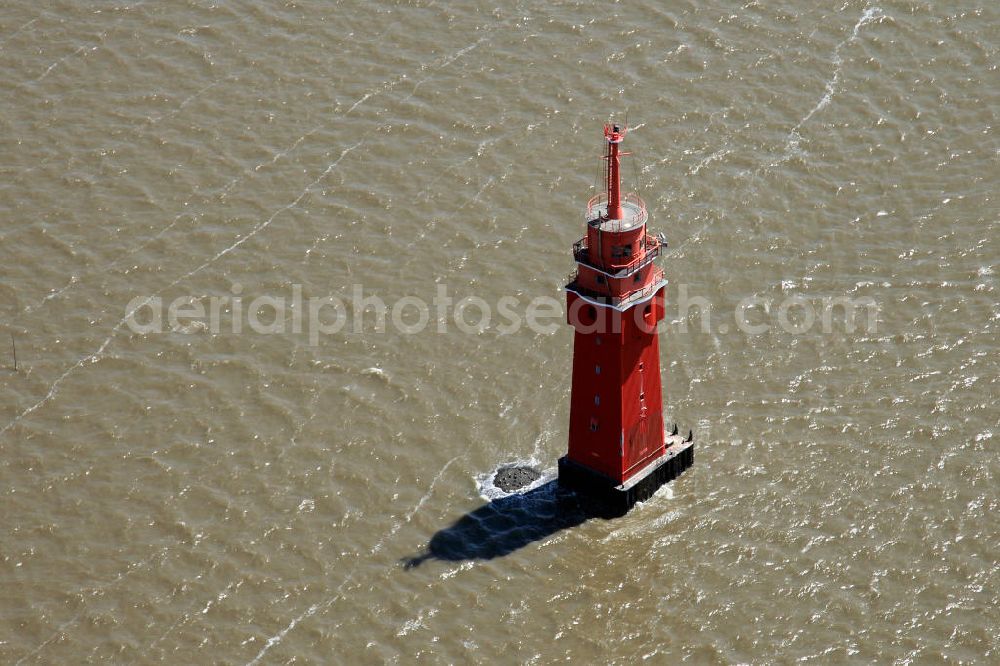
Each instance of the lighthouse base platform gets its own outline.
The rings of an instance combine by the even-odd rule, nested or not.
[[[667,436],[667,448],[664,454],[622,484],[618,484],[604,475],[571,460],[564,456],[558,460],[558,482],[560,487],[574,492],[592,506],[591,510],[597,515],[607,518],[624,516],[636,503],[650,498],[660,487],[676,478],[694,464],[694,441],[684,441],[680,436]]]

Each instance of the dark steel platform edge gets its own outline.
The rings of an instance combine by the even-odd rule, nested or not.
[[[662,486],[676,478],[694,464],[694,441],[669,446],[666,454],[621,485],[615,485],[614,481],[603,475],[569,459],[565,456],[558,460],[558,482],[561,487],[573,491],[587,499],[594,499],[598,504],[599,512],[610,517],[622,516],[636,504],[649,498]]]

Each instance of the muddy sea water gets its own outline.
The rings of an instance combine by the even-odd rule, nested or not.
[[[0,10],[0,496],[0,660],[4,663],[623,663],[942,663],[1000,662],[998,238],[1000,6],[994,1],[509,2],[60,2],[6,2]],[[601,122],[629,114],[624,179],[648,204],[651,231],[666,233],[667,318],[660,332],[666,420],[695,431],[696,466],[625,517],[612,521],[563,514],[545,476],[527,496],[502,498],[486,481],[498,465],[526,464],[549,470],[566,449],[572,334],[550,303],[559,302],[601,163]],[[486,327],[472,304],[462,326],[432,306],[423,331],[415,298],[429,303],[441,288],[453,299],[482,298],[495,315]],[[326,296],[344,306],[341,330],[314,336],[293,317]],[[878,317],[850,327],[838,311],[823,327],[823,298],[874,304]],[[351,298],[355,292],[392,304],[414,297],[384,329]],[[495,307],[504,296],[522,321],[535,298],[543,325],[506,328]],[[258,297],[294,302],[303,304],[258,312],[271,333],[249,330],[248,303]],[[174,300],[220,306],[218,317],[167,319]],[[162,333],[130,325],[155,323],[151,307],[127,317],[146,298],[163,304]],[[743,302],[754,330],[737,324]]]

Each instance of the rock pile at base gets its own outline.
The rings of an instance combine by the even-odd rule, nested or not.
[[[527,466],[512,466],[502,468],[497,471],[494,478],[494,485],[505,492],[513,492],[525,487],[540,478],[541,474],[539,471]]]

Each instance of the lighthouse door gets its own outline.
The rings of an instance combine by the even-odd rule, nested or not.
[[[648,424],[648,408],[645,393],[645,363],[639,360],[634,380],[638,386],[633,385],[632,391],[638,391],[632,394],[633,397],[625,414],[628,431],[626,437],[628,445],[623,452],[623,467],[626,473],[647,457],[651,449]]]
[[[623,465],[625,472],[634,471],[633,468],[644,460],[649,454],[651,450],[650,439],[648,435],[648,418],[642,417],[637,420],[632,426],[626,436],[627,446],[625,447]]]

